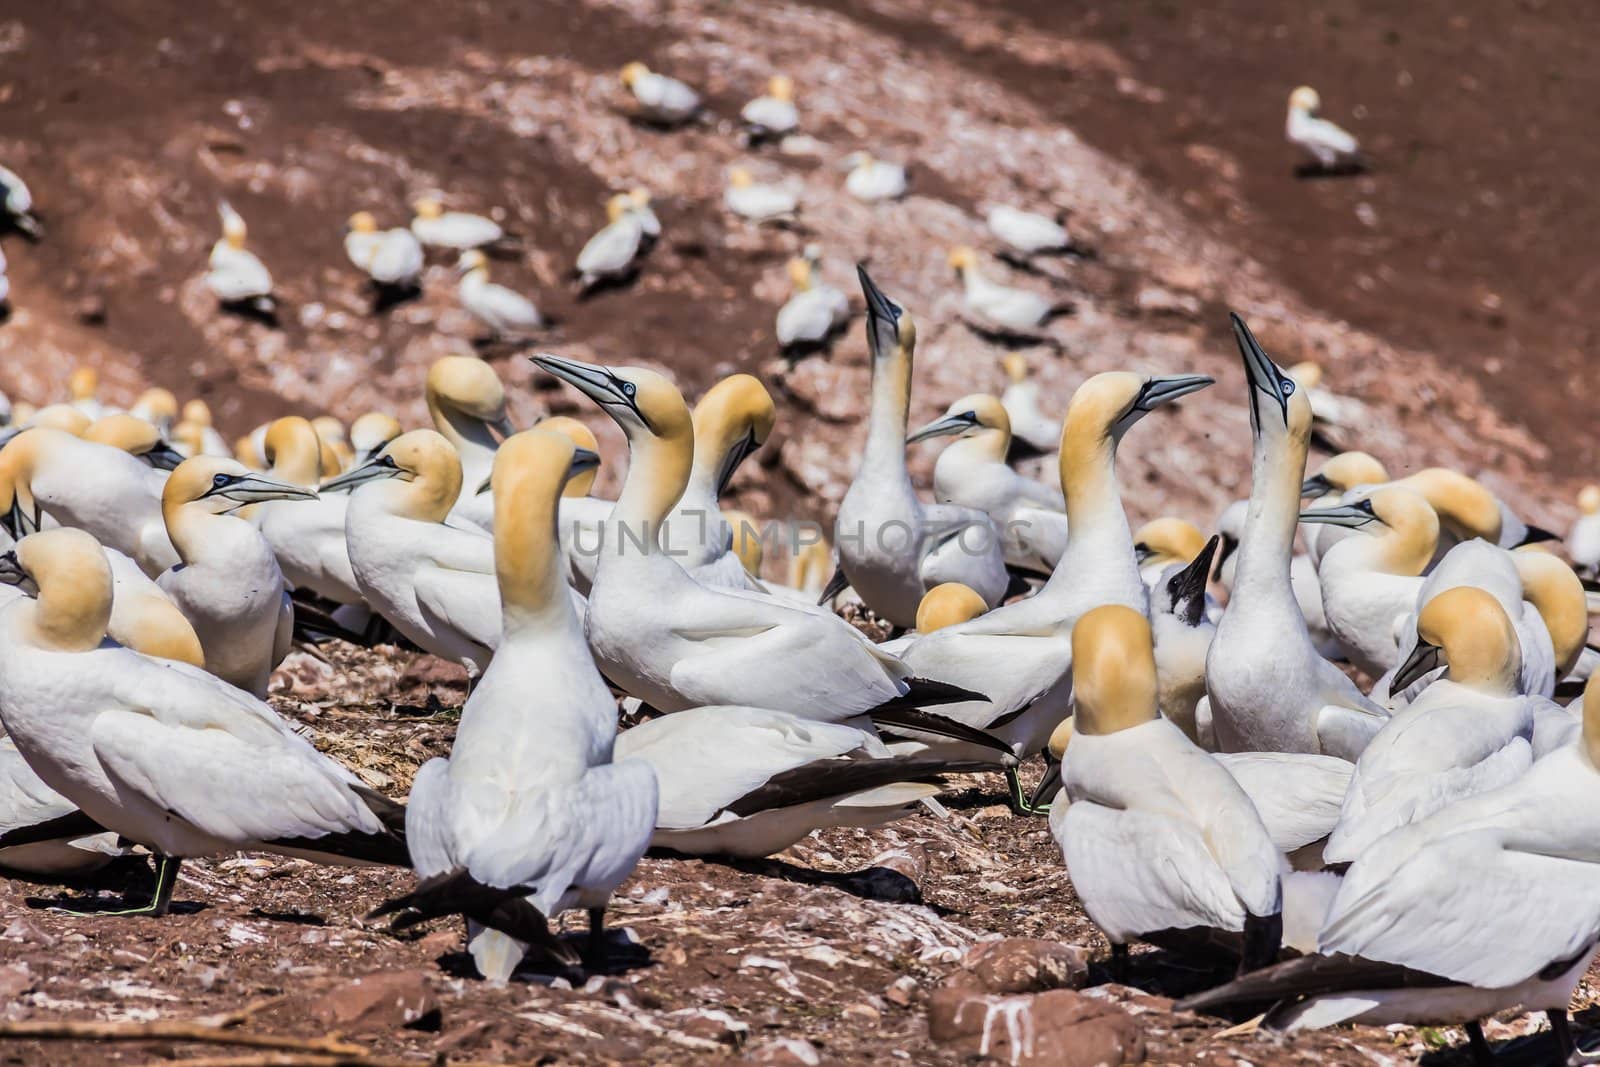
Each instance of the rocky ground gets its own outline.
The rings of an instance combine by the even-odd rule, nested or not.
[[[434,11],[396,3],[109,4],[64,0],[0,11],[0,160],[29,177],[48,231],[38,246],[6,236],[13,310],[0,329],[0,389],[37,403],[58,397],[74,363],[99,367],[107,400],[127,403],[149,382],[208,399],[231,435],[287,410],[354,415],[383,406],[420,425],[422,374],[439,354],[473,351],[474,325],[456,306],[451,265],[435,261],[420,299],[379,314],[340,247],[344,218],[362,208],[401,224],[411,196],[441,188],[452,206],[494,214],[522,238],[522,252],[494,263],[496,278],[531,294],[554,323],[542,345],[581,358],[664,366],[692,392],[735,368],[760,374],[779,400],[779,431],[736,481],[737,503],[757,515],[827,519],[847,484],[863,434],[867,353],[857,327],[826,356],[782,361],[771,334],[787,257],[811,240],[824,245],[827,277],[848,290],[860,259],[920,321],[913,421],[976,389],[1000,389],[999,349],[964,321],[945,252],[958,242],[991,251],[977,208],[993,198],[1064,214],[1079,252],[1022,273],[985,256],[987,269],[1071,308],[1023,352],[1055,407],[1089,374],[1114,367],[1215,374],[1219,385],[1135,430],[1121,454],[1129,510],[1136,521],[1172,511],[1206,524],[1248,481],[1244,391],[1224,312],[1240,310],[1279,361],[1322,360],[1332,386],[1362,404],[1358,441],[1398,472],[1440,462],[1475,471],[1543,526],[1565,529],[1572,490],[1597,460],[1584,382],[1593,333],[1587,157],[1598,149],[1558,134],[1590,113],[1589,12],[1534,1],[1464,12],[1439,0],[1375,14],[1359,2],[1212,4],[1202,16],[1164,0],[1119,4],[874,0],[729,5],[712,0],[587,0],[562,6],[478,3]],[[1054,1058],[1060,1041],[1093,1058],[1217,1062],[1452,1062],[1430,1050],[1460,1033],[1356,1031],[1276,1043],[1174,1013],[1160,995],[1195,980],[1148,956],[1126,990],[1083,964],[1101,953],[1040,820],[1015,820],[994,802],[997,779],[960,780],[953,805],[970,828],[919,816],[882,833],[829,833],[764,866],[647,859],[614,913],[633,946],[603,980],[522,983],[494,992],[467,978],[454,928],[399,940],[359,917],[406,878],[255,858],[188,864],[173,918],[81,921],[33,905],[63,891],[11,882],[0,888],[5,1021],[228,1022],[240,1033],[344,1038],[375,1058],[585,1062],[744,1056],[779,1063],[1001,1059]],[[332,672],[305,658],[275,683],[277,704],[384,791],[400,797],[420,760],[446,749],[461,690],[434,666],[332,650]],[[666,232],[635,284],[580,299],[567,276],[610,191],[650,187]],[[222,195],[243,211],[284,306],[277,327],[220,314],[199,283]],[[1363,133],[1377,167],[1353,181],[1297,181],[1280,133],[1284,95],[1300,80],[1319,85],[1332,115]],[[324,1062],[357,1056],[155,1042],[94,1048],[3,1038],[8,1062]],[[615,73],[633,58],[688,79],[707,94],[708,118],[670,134],[633,121]],[[736,161],[801,190],[804,219],[788,230],[750,227],[720,209],[724,172]],[[508,384],[519,425],[556,410],[592,420],[608,459],[600,490],[618,482],[621,439],[570,391],[547,389],[524,360],[488,351]],[[736,110],[779,69],[797,80],[807,136],[755,151],[741,141]],[[911,164],[912,196],[874,209],[845,198],[838,162],[858,147]],[[1488,1028],[1530,1063],[1544,1052],[1518,1022]],[[962,1009],[969,992],[1033,994],[1045,998]]]

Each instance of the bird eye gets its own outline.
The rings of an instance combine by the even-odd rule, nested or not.
[[[636,392],[636,386],[633,382],[624,381],[621,388],[624,396],[628,398],[634,397]]]
[[[1295,390],[1295,385],[1293,381],[1286,379],[1282,381],[1280,386],[1283,397],[1291,396]]]
[[[221,488],[227,485],[231,480],[229,475],[219,473],[213,477],[213,488]]]

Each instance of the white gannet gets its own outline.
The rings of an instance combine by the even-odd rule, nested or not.
[[[1305,392],[1312,405],[1313,416],[1312,445],[1331,452],[1342,453],[1349,447],[1343,442],[1352,434],[1359,434],[1370,414],[1364,403],[1351,397],[1338,394],[1323,386],[1324,372],[1322,365],[1310,359],[1292,365],[1286,372]]]
[[[503,649],[483,674],[464,706],[448,759],[433,758],[417,772],[406,817],[407,839],[421,887],[379,908],[378,913],[401,912],[401,926],[456,912],[468,917],[471,950],[480,974],[494,983],[505,983],[532,940],[550,941],[547,920],[572,907],[586,908],[590,918],[591,969],[604,969],[603,915],[610,897],[647,849],[657,816],[657,782],[649,762],[613,758],[618,706],[587,651],[582,622],[570,599],[556,533],[558,501],[569,476],[598,466],[599,458],[562,435],[536,429],[509,437],[495,457],[492,481],[498,514],[493,546]]]
[[[1090,378],[1076,391],[1068,407],[1059,449],[1059,479],[1067,504],[1070,533],[1065,552],[1045,585],[1034,595],[997,608],[980,617],[912,639],[900,654],[913,673],[985,694],[990,700],[941,706],[939,714],[985,731],[1019,759],[1042,749],[1055,725],[1068,714],[1072,686],[1071,636],[1073,626],[1086,611],[1107,604],[1122,604],[1143,613],[1148,609],[1148,593],[1139,573],[1116,473],[1116,450],[1124,434],[1149,412],[1212,384],[1210,377],[1194,375],[1149,378],[1129,372],[1108,372]],[[1013,804],[1021,811],[1029,810],[1013,768],[1006,769]]]
[[[164,439],[156,426],[131,414],[120,413],[105,416],[97,420],[80,435],[83,440],[118,448],[141,459],[155,470],[172,471],[185,458]]]
[[[787,350],[822,345],[847,324],[850,316],[849,302],[843,291],[819,279],[821,251],[819,245],[811,244],[806,246],[802,256],[793,258],[788,262],[787,269],[794,293],[778,312],[775,330],[781,347]]]
[[[659,532],[690,479],[694,446],[692,417],[678,390],[663,376],[647,369],[595,366],[551,355],[538,355],[533,362],[594,400],[621,428],[629,440],[630,466],[608,523],[615,531],[599,561],[589,599],[588,638],[596,659],[611,682],[659,710],[670,712],[705,705],[740,705],[771,708],[817,719],[839,721],[915,698],[907,669],[837,616],[758,593],[706,587],[689,576],[660,543]]]
[[[1009,418],[1000,400],[985,394],[974,394],[952,402],[945,415],[914,432],[907,439],[908,444],[945,435],[958,435],[939,455],[934,469],[934,490],[936,501],[977,509],[987,514],[999,531],[1007,565],[1047,575],[1052,572],[1066,547],[1069,531],[1062,492],[1018,473],[1005,463],[1012,439]]]
[[[969,621],[987,612],[989,608],[980,595],[968,587],[956,582],[950,582],[934,586],[924,596],[918,607],[915,630],[916,634],[928,634],[947,627]],[[903,640],[903,644],[909,644],[909,640]]]
[[[24,428],[45,427],[60,430],[80,438],[92,423],[92,418],[72,404],[58,403],[39,408],[19,421]]]
[[[180,561],[168,535],[161,509],[161,494],[168,475],[121,449],[82,440],[66,432],[47,427],[35,427],[17,435],[0,450],[0,504],[17,536],[38,530],[46,518],[60,525],[84,529],[104,544],[133,558],[153,578]]]
[[[1351,662],[1375,679],[1396,666],[1401,658],[1400,627],[1405,617],[1414,612],[1424,580],[1421,576],[1434,555],[1440,526],[1435,512],[1421,496],[1406,489],[1386,488],[1349,504],[1306,510],[1299,515],[1302,523],[1335,525],[1358,531],[1360,535],[1339,540],[1323,555],[1318,572],[1323,612],[1328,627],[1341,644]]]
[[[1395,676],[1399,690],[1444,661],[1449,669],[1379,731],[1359,757],[1340,818],[1323,856],[1329,864],[1356,861],[1387,832],[1424,818],[1456,800],[1497,788],[1522,775],[1532,763],[1536,705],[1549,703],[1517,692],[1521,653],[1510,620],[1493,596],[1484,590],[1466,586],[1453,588],[1430,601],[1420,616],[1417,643]]]
[[[1306,627],[1313,646],[1319,655],[1336,660],[1346,655],[1343,647],[1328,627],[1322,604],[1322,596],[1316,566],[1309,554],[1296,552],[1292,555],[1290,565],[1290,585],[1293,596]],[[1217,518],[1216,527],[1220,537],[1220,546],[1214,579],[1231,593],[1239,561],[1237,552],[1249,514],[1249,500],[1236,500],[1229,504]],[[1315,528],[1321,531],[1334,530],[1341,534],[1349,532],[1342,528],[1323,525]]]
[[[507,413],[504,387],[490,364],[472,356],[446,356],[431,364],[425,383],[425,401],[435,430],[451,445],[458,457],[462,475],[457,498],[451,505],[462,517],[487,531],[492,527],[492,496],[477,493],[489,477],[498,440],[513,432]]]
[[[1281,933],[1283,860],[1249,797],[1222,765],[1158,713],[1156,676],[1149,623],[1139,611],[1115,603],[1094,609],[1079,619],[1072,636],[1075,716],[1071,743],[1063,755],[1062,778],[1069,805],[1052,807],[1050,823],[1078,897],[1088,915],[1106,934],[1120,968],[1128,941],[1139,937],[1179,944],[1186,933],[1204,935],[1216,931],[1240,935],[1240,970],[1245,971],[1275,960]]]
[[[287,655],[292,643],[293,609],[272,547],[251,520],[232,514],[246,505],[268,501],[315,500],[315,491],[251,471],[235,460],[201,456],[184,461],[167,481],[160,503],[169,535],[181,561],[161,575],[156,582],[192,623],[204,651],[206,670],[258,698],[264,698],[272,669]]]
[[[286,582],[293,590],[303,590],[339,604],[360,604],[363,600],[347,551],[345,541],[345,519],[349,497],[337,492],[314,498],[263,502],[254,508],[254,518],[263,537],[268,541]],[[274,421],[267,432],[265,448],[271,478],[312,491],[322,481],[318,436],[311,423],[299,416],[289,416]]]
[[[241,850],[275,852],[331,862],[406,863],[404,843],[395,833],[401,809],[365,787],[347,770],[319,752],[265,703],[186,663],[153,659],[105,640],[112,599],[111,570],[94,538],[80,530],[56,529],[29,536],[0,559],[0,579],[31,594],[0,612],[0,719],[21,755],[44,783],[101,826],[149,849],[157,858],[157,882],[151,902],[131,912],[163,915],[169,904],[182,858]]]
[[[194,398],[184,404],[181,414],[180,426],[186,424],[193,427],[197,433],[200,446],[195,454],[200,454],[225,458],[232,458],[230,450],[224,438],[215,430],[213,416],[208,404],[202,399]],[[175,428],[174,439],[178,436]]]
[[[1061,422],[1047,416],[1040,410],[1038,400],[1038,383],[1029,378],[1026,359],[1019,353],[1012,352],[1001,358],[1008,382],[1000,398],[1010,420],[1013,437],[1013,449],[1019,440],[1039,455],[1047,455],[1055,451],[1061,438]]]
[[[1376,487],[1391,480],[1381,461],[1367,453],[1359,451],[1345,451],[1337,454],[1324,461],[1317,471],[1303,482],[1301,492],[1302,498],[1310,498],[1309,508],[1321,508],[1347,503],[1346,495],[1364,487]],[[1321,558],[1332,545],[1353,533],[1349,527],[1323,524],[1306,533],[1307,554],[1313,565],[1320,564]]]
[[[676,79],[652,71],[643,63],[635,61],[624,65],[620,75],[621,84],[629,90],[644,117],[654,122],[666,125],[678,125],[695,117],[701,106],[700,98],[688,85]]]
[[[380,231],[373,213],[363,211],[352,214],[347,223],[344,243],[347,256],[353,265],[364,272],[380,289],[396,292],[411,292],[419,289],[424,263],[423,247],[410,230],[400,227]]]
[[[68,381],[69,403],[80,411],[92,421],[114,412],[98,399],[98,394],[100,381],[98,372],[94,367],[87,365],[78,365],[71,373]]]
[[[634,187],[626,194],[628,199],[627,209],[638,218],[644,239],[646,250],[661,234],[661,222],[653,210],[651,194],[644,187]]]
[[[1423,496],[1438,513],[1441,529],[1437,560],[1458,542],[1479,538],[1499,547],[1509,549],[1540,542],[1558,540],[1555,534],[1521,520],[1508,506],[1476,479],[1449,468],[1436,467],[1425,469],[1387,484],[1409,489]]]
[[[460,251],[464,251],[494,244],[502,240],[506,235],[502,227],[491,219],[480,215],[457,211],[444,211],[440,197],[431,195],[418,198],[412,205],[415,215],[410,224],[411,233],[425,246]]]
[[[1229,604],[1220,621],[1207,658],[1207,686],[1211,719],[1219,748],[1225,751],[1287,751],[1321,753],[1353,760],[1388,718],[1384,710],[1366,698],[1346,675],[1316,652],[1289,579],[1311,423],[1311,406],[1301,390],[1269,360],[1241,318],[1233,314],[1232,323],[1246,371],[1250,420],[1254,439],[1251,494]]]
[[[982,326],[996,327],[1012,333],[1025,334],[1038,330],[1051,316],[1054,306],[1050,299],[1037,293],[1000,284],[985,277],[978,267],[976,254],[970,247],[956,247],[948,255],[949,264],[956,270],[963,284],[965,309]]]
[[[1177,724],[1189,738],[1208,750],[1215,748],[1214,737],[1201,733],[1196,707],[1205,695],[1205,662],[1216,628],[1207,614],[1206,585],[1218,539],[1215,535],[1187,560],[1169,562],[1150,588],[1150,612],[1158,686],[1159,707],[1164,717]],[[1139,540],[1136,545],[1146,544],[1148,540]]]
[[[985,213],[985,221],[989,232],[1015,252],[1027,257],[1042,253],[1063,251],[1071,248],[1071,241],[1065,228],[1054,219],[1042,214],[1025,211],[1005,204],[996,204],[988,207]]]
[[[1512,561],[1522,582],[1524,600],[1531,604],[1550,635],[1555,662],[1555,674],[1558,681],[1567,677],[1577,666],[1585,651],[1589,628],[1587,595],[1582,582],[1568,566],[1540,547],[1525,547],[1511,552]]]
[[[1134,552],[1139,565],[1141,577],[1148,588],[1155,589],[1164,578],[1172,565],[1187,566],[1207,545],[1207,538],[1194,524],[1174,516],[1160,516],[1141,525],[1133,534]],[[1221,542],[1220,533],[1216,538]]]
[[[393,415],[383,411],[369,411],[356,418],[350,425],[348,437],[352,453],[350,466],[358,465],[373,457],[385,445],[403,432],[403,427]]]
[[[42,227],[35,213],[31,192],[23,179],[10,169],[0,166],[0,206],[4,209],[8,223],[31,240],[36,241],[42,237]]]
[[[218,210],[222,223],[223,235],[214,245],[209,256],[209,269],[204,282],[224,306],[245,306],[263,314],[271,315],[275,311],[270,273],[258,257],[244,247],[247,231],[243,218],[225,201],[220,201]]]
[[[1576,1052],[1566,1014],[1574,991],[1587,969],[1600,935],[1600,704],[1599,691],[1586,707],[1580,740],[1536,762],[1526,773],[1500,788],[1461,800],[1380,839],[1350,866],[1318,934],[1319,955],[1294,959],[1178,1003],[1179,1009],[1202,1010],[1232,1003],[1276,1003],[1263,1022],[1271,1030],[1292,1030],[1341,1024],[1466,1024],[1480,1063],[1490,1056],[1477,1019],[1509,1009],[1547,1012],[1564,1063]]]
[[[462,306],[489,329],[494,339],[515,339],[542,326],[543,320],[533,302],[509,288],[490,281],[487,257],[476,249],[463,252],[457,265],[460,278],[458,293]]]
[[[450,443],[434,430],[414,430],[393,439],[374,458],[321,486],[324,493],[353,489],[346,510],[345,541],[353,573],[363,599],[411,642],[442,659],[463,664],[474,676],[486,668],[500,634],[500,607],[494,578],[493,541],[483,531],[447,525],[445,521],[461,491],[462,465]]]
[[[1320,94],[1308,85],[1295,88],[1289,98],[1286,125],[1286,136],[1289,142],[1304,151],[1322,171],[1360,163],[1360,149],[1355,137],[1332,122],[1317,116],[1321,106]]]
[[[795,90],[793,79],[785,75],[775,75],[769,79],[766,94],[748,101],[741,109],[740,116],[754,139],[779,138],[795,131],[800,123],[794,97]]]
[[[348,440],[347,430],[341,420],[329,414],[314,416],[309,421],[318,438],[320,459],[319,465],[321,477],[330,478],[348,468],[353,457],[353,451]],[[263,451],[265,451],[265,434],[263,440]]]
[[[706,586],[759,590],[734,550],[734,530],[720,509],[719,500],[741,463],[766,441],[775,425],[776,415],[772,398],[758,379],[740,373],[723,379],[706,392],[693,409],[694,459],[688,484],[661,532],[662,547],[695,579]]]
[[[44,784],[23,758],[9,738],[0,732],[0,874],[66,877],[82,876],[100,868],[123,853],[113,833],[109,833],[80,812],[75,805]]]
[[[743,167],[733,167],[729,171],[723,199],[724,205],[731,212],[745,219],[759,223],[789,221],[797,217],[799,210],[799,199],[794,192],[782,186],[756,183],[750,171]]]
[[[1577,502],[1580,514],[1571,527],[1566,543],[1567,550],[1574,566],[1580,575],[1592,581],[1600,577],[1600,485],[1589,484],[1578,493]]]
[[[587,241],[575,261],[581,285],[586,289],[609,279],[626,277],[633,272],[647,237],[644,218],[631,194],[617,193],[608,200],[606,209],[608,224]]]
[[[852,196],[859,200],[870,203],[899,199],[906,194],[908,186],[905,168],[899,164],[877,159],[871,153],[864,151],[851,152],[841,163],[849,172],[845,181],[845,189]]]
[[[164,438],[171,434],[178,418],[179,407],[175,396],[170,390],[160,387],[151,387],[142,392],[128,412],[143,419],[155,426]]]
[[[998,530],[983,512],[953,505],[921,503],[913,487],[906,466],[906,433],[916,334],[913,316],[884,296],[865,271],[858,269],[867,304],[867,333],[871,355],[871,395],[866,444],[858,470],[840,505],[835,526],[841,574],[872,611],[900,628],[913,626],[916,609],[926,589],[945,581],[958,581],[978,591],[991,606],[998,604],[1009,586]]]

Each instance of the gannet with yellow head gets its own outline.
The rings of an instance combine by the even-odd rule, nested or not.
[[[425,384],[425,401],[435,429],[458,454],[462,478],[453,507],[461,511],[462,516],[488,532],[492,522],[492,498],[479,497],[477,491],[488,478],[499,441],[513,432],[507,412],[505,389],[491,366],[479,358],[468,356],[447,356],[436,361],[429,369]]]
[[[625,65],[620,72],[620,83],[629,91],[642,117],[652,122],[669,126],[675,126],[693,119],[700,109],[700,98],[688,85],[676,79],[652,71],[642,62],[634,61]]]
[[[1302,151],[1322,170],[1333,170],[1360,162],[1360,148],[1355,137],[1331,121],[1319,117],[1321,99],[1316,90],[1308,86],[1299,86],[1290,95],[1285,129],[1288,141]]]
[[[361,604],[363,600],[345,545],[345,522],[349,497],[341,493],[331,493],[311,499],[289,499],[258,504],[253,509],[253,519],[270,546],[290,590],[304,590],[338,604]],[[323,480],[319,436],[311,423],[300,416],[276,419],[269,428],[265,440],[269,476],[284,483],[313,491]]]
[[[967,247],[956,247],[949,252],[948,260],[963,283],[965,309],[982,325],[995,326],[1012,333],[1029,334],[1041,328],[1050,317],[1054,306],[1050,299],[1035,292],[1004,285],[987,278],[979,268],[976,251]]]
[[[502,240],[506,235],[502,227],[490,218],[461,211],[445,211],[441,195],[429,194],[415,200],[412,205],[415,214],[410,225],[412,232],[424,246],[453,250],[459,252],[494,244]]]
[[[482,251],[474,249],[462,253],[457,266],[459,277],[458,295],[463,308],[489,329],[492,338],[516,340],[542,327],[543,320],[533,302],[511,289],[490,281],[487,258]]]
[[[382,230],[371,212],[359,211],[347,220],[344,244],[347,256],[353,265],[365,273],[379,289],[397,292],[413,292],[419,288],[424,264],[423,249],[416,236],[408,229],[398,227]]]
[[[274,314],[276,304],[272,296],[273,282],[268,270],[257,256],[245,248],[247,229],[244,219],[225,201],[220,201],[218,209],[223,233],[210,252],[208,272],[203,281],[224,307],[245,307],[265,315]]]
[[[819,245],[813,243],[806,246],[802,255],[789,259],[786,269],[793,292],[788,301],[780,308],[776,319],[775,332],[782,350],[797,354],[807,349],[825,345],[835,333],[847,324],[850,316],[849,300],[843,292],[820,278],[822,252]]]
[[[757,223],[770,223],[791,220],[798,216],[799,200],[793,191],[780,185],[756,182],[751,172],[746,167],[736,166],[729,170],[723,199],[724,205],[733,214]]]
[[[637,199],[630,194],[618,193],[609,198],[606,205],[607,225],[590,238],[578,255],[576,265],[582,286],[586,289],[606,280],[626,277],[635,270],[635,265],[647,239],[645,220]],[[648,206],[647,194],[644,203]]]
[[[748,101],[739,113],[753,140],[781,138],[795,131],[799,125],[798,111],[795,102],[795,87],[792,77],[778,73],[769,79],[766,94]]]

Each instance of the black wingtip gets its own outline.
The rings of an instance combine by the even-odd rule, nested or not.
[[[849,580],[845,575],[841,565],[836,567],[834,572],[827,583],[817,601],[818,606],[825,605],[844,592],[850,585]]]
[[[1000,762],[1015,763],[1017,758],[1009,745],[985,731],[942,715],[912,707],[896,707],[872,711],[869,715],[876,726],[914,731],[970,744],[993,751],[1002,757]]]
[[[1541,527],[1531,524],[1527,524],[1525,534],[1515,547],[1520,547],[1534,544],[1561,540],[1559,535]]]

